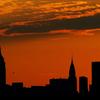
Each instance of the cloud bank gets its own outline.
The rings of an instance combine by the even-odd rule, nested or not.
[[[56,0],[51,1],[49,0],[36,0],[38,1],[32,0],[20,0],[22,1],[16,0],[4,0],[6,1],[2,1],[0,5],[0,36],[7,36],[26,35],[30,35],[30,34],[34,36],[41,36],[47,35],[53,32],[54,32],[53,34],[61,33],[68,34],[74,30],[75,32],[78,30],[92,30],[96,29],[96,30],[100,29],[100,3],[98,2],[91,2],[83,0],[75,1],[77,0],[68,1],[70,0],[62,0],[64,1]],[[65,30],[67,31],[62,31]],[[71,30],[70,32],[68,31]],[[88,31],[83,31],[86,32]],[[88,33],[89,35],[89,32]]]

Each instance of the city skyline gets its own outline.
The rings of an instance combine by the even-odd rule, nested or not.
[[[59,75],[60,72],[56,73],[59,74],[58,78],[57,76],[53,77],[54,76],[50,77],[53,78],[57,79],[55,78],[62,79],[68,77],[69,77],[67,70],[71,69],[69,68],[71,67],[66,66],[65,70],[66,68],[66,71],[64,71],[65,75],[60,76],[60,73]],[[69,58],[70,58],[69,62],[69,66],[70,66],[70,64],[72,61],[75,62],[74,60],[74,56],[70,56]],[[84,76],[90,78],[85,74],[83,74],[78,76],[76,72],[76,76],[78,77],[77,81],[78,79],[78,84],[79,84],[79,80],[80,76]],[[42,84],[42,86],[44,86],[49,83],[49,79],[51,78],[49,78],[45,81],[46,82]],[[22,80],[20,81],[18,79],[16,80],[9,83],[7,80],[7,83],[11,85],[12,83],[13,82],[17,82],[17,81],[22,82]],[[14,80],[14,79],[16,72],[13,71],[12,73],[13,79]],[[29,85],[25,85],[25,83],[24,81],[24,86],[29,87],[31,87],[32,83]],[[91,84],[92,80],[93,79],[89,80],[87,81],[89,81],[88,84],[88,85]],[[92,60],[95,62],[96,61],[100,61],[98,60]],[[38,84],[34,84],[34,81],[33,84],[38,86]],[[92,77],[92,73],[90,74],[91,76],[89,77]],[[39,84],[41,87],[41,83]],[[5,49],[3,48],[4,49],[0,51],[2,51]],[[57,74],[54,72],[53,72],[53,73]],[[38,78],[41,79],[41,77]],[[31,75],[33,74],[32,72]],[[79,85],[78,87],[79,90]],[[24,63],[23,61],[22,63]],[[76,67],[76,65],[74,66]],[[32,77],[34,77],[33,75]],[[67,56],[66,57],[67,59]],[[5,56],[5,58],[6,58],[6,57]],[[31,59],[30,58],[30,60],[31,60]],[[66,61],[67,61],[67,60],[66,59]],[[7,62],[7,61],[6,60],[6,62]],[[33,61],[33,63],[34,63],[34,62]],[[7,64],[6,63],[6,65],[7,65]],[[16,64],[15,63],[15,65],[16,65]],[[13,67],[14,69],[14,66]],[[67,68],[68,68],[69,69],[67,69]],[[90,69],[91,69],[91,68],[90,67]],[[76,70],[77,70],[78,69],[76,69]],[[30,70],[29,69],[29,71],[30,71]],[[23,73],[24,75],[24,72]],[[40,73],[41,75],[41,72]],[[88,73],[87,72],[87,74],[88,74]],[[44,76],[44,78],[45,78],[45,77]],[[30,83],[30,82],[29,81],[29,83]]]
[[[7,72],[6,73],[6,79],[7,83],[11,85],[13,83],[11,82],[22,81],[24,84],[24,86],[29,87],[33,84],[36,85],[45,86],[43,85],[48,84],[49,80],[47,79],[56,78],[64,78],[68,77],[69,68],[71,61],[71,56],[73,56],[73,59],[77,73],[76,74],[79,82],[79,76],[84,76],[88,77],[88,83],[89,85],[92,81],[91,65],[91,61],[100,61],[100,19],[100,0],[87,0],[19,0],[4,0],[0,1],[0,44],[3,48],[2,49],[5,60]]]
[[[24,86],[23,87],[23,82],[17,81],[19,82],[12,82],[12,85],[6,83],[6,75],[7,69],[6,71],[6,66],[5,66],[6,64],[4,60],[4,58],[1,52],[1,48],[0,51],[0,96],[12,96],[10,95],[15,96],[33,96],[31,97],[37,96],[35,97],[40,96],[45,97],[45,96],[49,97],[56,96],[66,97],[71,96],[79,96],[77,97],[84,96],[99,96],[100,84],[100,80],[99,76],[100,72],[100,61],[98,62],[91,62],[92,64],[92,83],[90,84],[88,84],[88,78],[84,76],[80,76],[79,79],[79,92],[78,89],[77,85],[78,81],[76,74],[75,66],[74,65],[73,59],[72,57],[69,71],[69,76],[65,78],[55,78],[49,79],[49,84],[47,84],[44,86],[38,86],[32,85],[30,86],[32,87],[28,88]]]

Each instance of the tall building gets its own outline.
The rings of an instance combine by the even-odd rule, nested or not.
[[[5,62],[1,52],[1,47],[0,49],[0,86],[4,86],[6,83],[6,73]]]
[[[88,95],[88,81],[87,77],[83,76],[79,78],[79,89],[80,95],[84,96]]]
[[[75,69],[73,61],[73,59],[72,59],[70,67],[68,81],[69,79],[69,83],[70,87],[69,85],[70,89],[70,93],[71,92],[75,93],[77,90],[77,82]]]
[[[97,95],[99,95],[100,93],[100,62],[92,62],[92,94]]]

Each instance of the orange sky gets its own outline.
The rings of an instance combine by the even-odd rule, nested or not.
[[[18,0],[6,0],[4,1],[0,1],[0,43],[2,47],[2,51],[6,62],[7,78],[7,83],[10,84],[13,82],[20,82],[18,81],[24,82],[25,87],[26,86],[37,85],[43,85],[48,84],[49,79],[52,78],[67,78],[70,64],[71,57],[73,56],[73,58],[75,65],[76,70],[77,78],[82,75],[88,76],[89,80],[89,84],[91,81],[91,62],[95,60],[99,60],[100,62],[100,34],[99,36],[100,30],[100,26],[99,24],[96,28],[93,26],[89,25],[90,29],[86,27],[84,30],[81,29],[85,27],[77,27],[80,29],[76,29],[72,28],[76,25],[73,25],[68,29],[65,27],[58,29],[54,26],[53,28],[46,27],[49,29],[47,30],[46,31],[45,26],[50,24],[50,22],[54,22],[56,23],[52,24],[50,26],[57,25],[56,21],[63,21],[63,19],[67,19],[66,23],[71,19],[77,19],[87,17],[87,18],[94,17],[95,17],[96,22],[97,20],[95,16],[100,14],[100,4],[98,0],[98,2],[94,2],[87,0],[83,0],[73,1],[73,0],[69,2],[65,0],[62,1],[58,0],[53,0],[54,2],[47,0],[36,0],[38,1],[24,0],[19,2]],[[33,25],[35,29],[31,30],[30,26]],[[84,24],[80,23],[80,26],[84,26]],[[41,29],[41,31],[38,30],[39,26]],[[23,29],[26,29],[26,32],[23,31]],[[41,27],[41,25],[43,27],[43,31]],[[93,25],[95,25],[94,22]],[[46,24],[43,23],[45,22]]]
[[[25,83],[23,84],[27,86],[36,85],[43,85],[47,84],[49,79],[52,78],[66,78],[68,77],[68,73],[71,57],[73,56],[74,61],[76,70],[76,73],[78,77],[81,75],[89,76],[89,83],[91,80],[91,62],[95,60],[100,60],[100,47],[99,40],[98,36],[94,37],[90,36],[88,37],[79,36],[75,37],[69,37],[55,38],[41,39],[31,40],[33,39],[20,41],[19,42],[13,41],[7,42],[9,43],[4,42],[2,43],[3,53],[6,62],[7,74],[7,83],[10,83],[10,85],[12,81],[21,81]]]

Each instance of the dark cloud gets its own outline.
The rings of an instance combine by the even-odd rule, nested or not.
[[[33,35],[34,37],[37,36],[45,36],[53,32],[58,32],[57,34],[59,33],[58,31],[59,29],[61,33],[61,30],[84,30],[91,29],[100,28],[100,8],[100,4],[98,3],[89,2],[89,0],[61,0],[63,1],[59,0],[37,0],[5,0],[7,1],[3,1],[3,3],[0,3],[0,36],[7,36],[26,35]],[[69,34],[67,31],[63,33]]]
[[[38,33],[37,34],[51,31],[58,30],[69,29],[74,30],[91,29],[100,28],[100,14],[97,14],[97,15],[86,17],[71,19],[55,20],[46,21],[42,21],[38,23],[28,23],[28,25],[16,25],[9,27],[7,31],[6,30],[5,34],[20,33],[20,34],[27,33],[34,33],[32,34],[36,33],[34,34]]]

